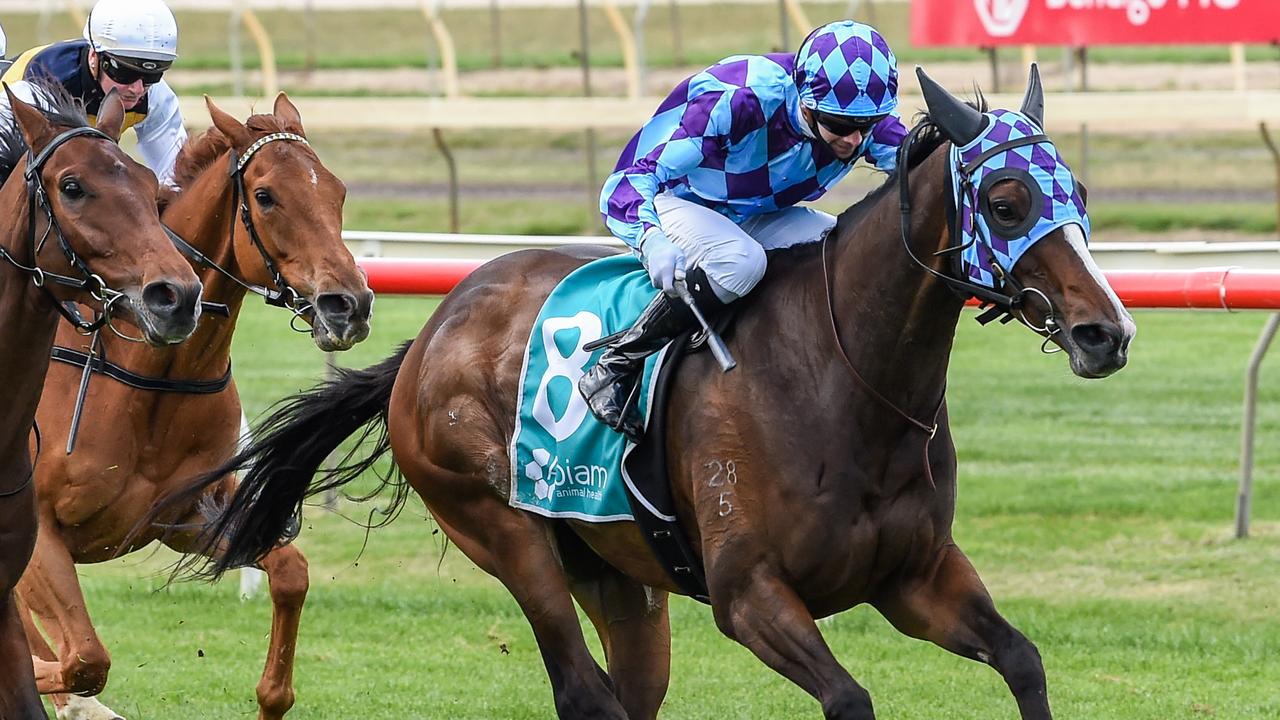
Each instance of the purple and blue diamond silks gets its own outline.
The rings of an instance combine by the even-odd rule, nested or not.
[[[732,56],[680,83],[627,145],[601,192],[600,209],[608,229],[634,249],[649,227],[661,227],[652,201],[663,191],[713,209],[738,223],[751,216],[772,212],[820,197],[849,171],[856,159],[864,158],[881,170],[892,171],[896,164],[896,150],[907,133],[899,118],[892,114],[876,125],[849,162],[838,159],[824,142],[810,137],[801,120],[799,91],[792,77],[795,59],[791,54]]]
[[[831,23],[816,30],[800,48],[795,76],[802,104],[808,108],[838,115],[877,116],[893,112],[897,106],[898,75],[896,59],[883,37],[870,26],[850,20]]]
[[[994,261],[1005,272],[1011,271],[1018,260],[1031,246],[1057,228],[1074,223],[1081,226],[1086,243],[1090,234],[1090,222],[1074,176],[1054,144],[1049,140],[1013,147],[990,157],[966,179],[962,169],[980,156],[1001,144],[1041,134],[1041,129],[1023,113],[1007,110],[996,110],[985,114],[988,119],[987,127],[981,135],[964,147],[951,147],[952,187],[959,225],[959,242],[964,248],[961,258],[962,270],[967,279],[989,288],[999,289],[992,269]],[[1007,169],[1022,172],[1040,191],[1032,197],[1041,196],[1040,207],[1032,206],[1032,213],[1039,213],[1030,229],[1017,237],[1007,238],[992,229],[980,209],[979,191],[988,175]]]

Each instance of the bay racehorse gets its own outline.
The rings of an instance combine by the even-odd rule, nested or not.
[[[118,717],[96,701],[78,696],[100,693],[106,682],[111,659],[88,614],[74,564],[110,560],[158,539],[180,552],[193,551],[194,530],[207,522],[203,506],[192,503],[124,542],[140,518],[181,481],[214,468],[234,453],[240,430],[241,405],[231,374],[231,341],[245,295],[253,293],[296,314],[289,318],[309,324],[315,344],[322,350],[344,350],[368,336],[373,295],[341,236],[345,188],[309,147],[297,108],[281,93],[271,114],[255,115],[243,124],[208,101],[213,128],[190,142],[181,152],[174,174],[180,191],[166,194],[163,219],[195,262],[209,299],[229,306],[229,318],[206,317],[189,341],[173,349],[145,347],[104,337],[96,352],[123,373],[119,376],[93,375],[85,398],[74,453],[61,452],[72,429],[86,346],[70,329],[58,334],[58,361],[51,369],[37,416],[46,442],[60,451],[44,453],[35,466],[40,531],[31,562],[18,591],[56,647],[52,649],[33,625],[28,626],[39,691],[52,694],[62,716]],[[265,555],[259,564],[268,574],[274,617],[265,670],[256,691],[262,719],[278,719],[293,705],[292,671],[298,626],[308,584],[306,561],[295,547],[285,546]]]
[[[114,325],[116,318],[133,323],[147,343],[164,347],[185,340],[196,326],[202,285],[164,232],[155,205],[157,182],[152,173],[128,157],[117,145],[124,118],[124,108],[114,90],[102,103],[95,128],[90,128],[80,108],[63,94],[37,84],[43,110],[23,103],[5,87],[13,118],[0,133],[0,173],[6,178],[0,192],[0,212],[9,219],[0,232],[0,371],[5,387],[0,405],[0,719],[23,720],[46,717],[32,677],[32,667],[14,589],[26,565],[36,538],[35,492],[32,481],[32,452],[42,458],[40,440],[28,445],[61,312],[79,332],[94,333],[106,327],[123,333],[135,331]],[[63,304],[72,300],[88,304],[93,320]]]
[[[674,383],[666,428],[667,470],[680,521],[702,565],[718,628],[819,700],[826,718],[874,718],[870,696],[835,659],[814,620],[868,602],[903,632],[994,667],[1008,683],[1023,718],[1051,718],[1038,649],[1003,618],[951,533],[956,497],[956,456],[947,420],[945,385],[954,332],[966,297],[974,294],[1015,315],[1066,353],[1077,376],[1106,377],[1125,365],[1134,324],[1087,251],[1085,206],[1064,163],[1055,163],[1052,189],[1027,169],[1025,155],[1062,159],[1042,131],[1043,97],[1035,69],[1021,112],[985,112],[959,101],[919,72],[929,112],[909,137],[887,184],[845,212],[825,241],[773,252],[768,273],[740,313],[728,342],[738,369],[721,374],[707,352],[689,356]],[[509,453],[523,349],[543,300],[562,277],[605,250],[528,250],[501,257],[481,267],[451,292],[413,342],[377,366],[343,375],[288,400],[263,425],[254,444],[220,471],[252,466],[204,542],[222,550],[209,574],[254,561],[288,535],[305,496],[353,479],[386,449],[444,531],[471,560],[505,584],[528,618],[546,664],[559,717],[654,719],[668,688],[670,647],[666,594],[680,587],[654,559],[635,524],[554,520],[510,507]],[[998,243],[986,235],[963,243],[980,207],[985,226],[1009,237],[1058,207],[1074,206],[1077,220],[1051,228],[1012,263],[971,268],[1000,276],[990,288],[959,277],[952,260],[982,245],[979,257],[994,258]],[[370,458],[314,477],[329,452],[362,427],[382,432]],[[589,652],[573,606],[576,599],[601,637],[609,670],[601,670]],[[957,173],[963,202],[950,225],[947,205]],[[202,494],[213,480],[196,480],[185,493]]]

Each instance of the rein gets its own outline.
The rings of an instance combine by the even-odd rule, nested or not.
[[[34,478],[34,472],[42,447],[42,440],[40,431],[38,425],[33,421],[32,429],[35,436],[36,444],[36,450],[35,455],[31,460],[31,467],[25,480],[12,490],[0,491],[0,499],[6,499],[17,495],[22,492],[30,486]]]

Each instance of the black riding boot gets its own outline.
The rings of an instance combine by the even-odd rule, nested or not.
[[[579,379],[578,387],[594,415],[602,422],[636,442],[640,440],[644,431],[637,394],[640,375],[644,360],[694,325],[695,319],[688,307],[679,299],[660,294],[646,307],[632,327],[609,347],[593,367]],[[702,272],[696,269],[688,274],[687,284],[700,309],[707,318],[724,306],[713,294]]]

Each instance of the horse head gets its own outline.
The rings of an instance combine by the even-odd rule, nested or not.
[[[917,68],[930,118],[951,144],[948,168],[955,216],[946,252],[956,258],[956,273],[976,296],[1006,310],[1068,354],[1073,373],[1086,378],[1105,377],[1124,367],[1136,326],[1087,250],[1090,226],[1086,208],[1086,192],[1043,129],[1044,99],[1037,66],[1032,65],[1027,91],[1021,109],[984,112],[957,99]]]
[[[11,181],[16,185],[26,184],[24,207],[32,216],[25,222],[16,219],[12,226],[15,237],[11,247],[23,247],[32,280],[50,292],[57,302],[74,301],[98,305],[105,319],[121,317],[138,326],[147,342],[156,345],[176,344],[194,331],[200,310],[201,284],[187,261],[176,250],[163,229],[156,210],[157,181],[153,173],[127,156],[117,144],[123,126],[124,107],[114,91],[103,100],[96,128],[90,128],[66,98],[50,94],[51,110],[41,110],[18,99],[6,84],[5,91],[18,129],[29,152],[20,174],[15,167]],[[37,94],[54,92],[37,85]]]
[[[368,336],[373,297],[362,271],[341,239],[345,185],[322,164],[307,142],[298,110],[283,92],[276,98],[272,116],[252,116],[248,124],[242,123],[206,99],[214,127],[230,140],[238,192],[244,231],[236,233],[235,256],[248,281],[296,294],[301,316],[310,322],[315,345],[327,351],[348,349]]]

